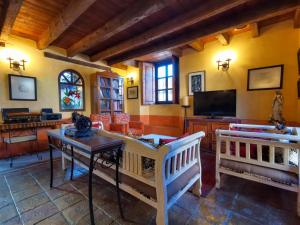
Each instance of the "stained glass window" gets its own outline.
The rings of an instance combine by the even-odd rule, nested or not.
[[[58,78],[59,84],[59,97],[60,111],[83,111],[85,106],[84,97],[84,81],[81,75],[77,72],[73,70],[65,70],[60,73]]]

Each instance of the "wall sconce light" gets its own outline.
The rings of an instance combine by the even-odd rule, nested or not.
[[[220,66],[223,71],[227,71],[229,68],[231,59],[229,58],[223,61],[219,60],[217,60],[218,66],[218,71],[220,68]]]
[[[10,64],[10,68],[16,71],[20,71],[22,67],[23,70],[25,70],[25,62],[27,62],[23,59],[19,61],[17,60],[12,59],[14,58],[9,57],[8,59]]]
[[[127,84],[128,86],[132,86],[134,84],[134,80],[133,77],[128,77],[127,80]]]

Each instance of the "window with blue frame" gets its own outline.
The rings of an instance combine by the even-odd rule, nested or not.
[[[178,74],[177,65],[176,61],[172,59],[173,60],[169,60],[161,62],[155,64],[155,78],[156,88],[155,90],[156,104],[167,104],[178,103],[177,101],[179,93],[175,91],[179,88],[176,87],[178,82]]]

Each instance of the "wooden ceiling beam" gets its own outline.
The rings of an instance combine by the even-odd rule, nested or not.
[[[260,27],[258,22],[256,23],[252,23],[251,25],[251,29],[252,37],[255,37],[253,38],[258,37],[260,36]]]
[[[168,50],[170,54],[175,56],[180,57],[182,56],[182,50],[178,48],[176,48]]]
[[[300,28],[300,8],[296,9],[294,17],[294,28]]]
[[[72,45],[67,51],[68,56],[73,56],[86,50],[108,39],[114,35],[136,24],[145,18],[159,11],[165,7],[168,3],[174,0],[145,0],[143,1],[136,1],[136,3],[132,5],[126,10],[122,13],[110,20],[101,27],[97,29],[93,32]]]
[[[52,43],[68,28],[73,24],[75,20],[87,10],[92,4],[96,2],[96,0],[72,0],[64,10],[58,15],[51,22],[47,28],[42,34],[39,39],[37,43],[37,47],[40,49],[44,49],[46,48]]]
[[[109,65],[112,64],[135,58],[165,49],[175,48],[189,43],[193,40],[200,37],[205,37],[211,35],[215,35],[226,32],[240,26],[247,24],[255,23],[259,21],[271,18],[293,12],[297,9],[298,5],[297,0],[287,0],[283,1],[268,1],[261,5],[261,7],[253,6],[252,8],[248,8],[247,13],[238,14],[234,14],[221,19],[222,23],[218,20],[206,23],[203,23],[198,26],[197,29],[194,29],[189,32],[183,32],[171,38],[160,41],[155,42],[151,45],[145,46],[109,59],[107,61]]]
[[[96,61],[100,59],[105,59],[122,53],[155,40],[172,33],[180,30],[184,28],[205,20],[234,8],[244,4],[251,0],[225,0],[223,1],[209,1],[206,3],[199,6],[193,10],[186,13],[151,29],[143,33],[121,43],[109,48],[99,52],[91,57],[91,61]]]
[[[221,33],[217,35],[216,36],[217,40],[224,46],[229,45],[230,41],[230,35],[227,33]]]
[[[6,8],[5,16],[1,30],[0,39],[4,40],[4,41],[8,39],[8,37],[11,33],[14,23],[18,14],[23,3],[23,0],[7,0],[6,2],[5,0]]]
[[[195,50],[199,52],[203,50],[204,50],[204,42],[200,40],[196,39],[198,40],[195,40],[187,45],[190,45],[188,46]]]

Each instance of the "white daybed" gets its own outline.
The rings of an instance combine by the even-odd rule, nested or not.
[[[300,129],[298,128],[289,127],[288,129],[293,130],[293,135],[280,134],[270,133],[270,130],[274,129],[274,126],[253,125],[245,124],[230,124],[230,130],[216,130],[216,138],[217,142],[216,149],[216,187],[220,189],[220,174],[226,174],[266,184],[280,188],[298,193],[297,208],[298,217],[300,214],[300,166],[299,168],[300,155],[299,151],[300,147]]]
[[[193,186],[193,193],[200,196],[201,192],[201,175],[200,146],[201,138],[205,137],[205,132],[199,132],[182,138],[167,144],[157,149],[151,145],[129,137],[103,130],[100,130],[98,134],[104,136],[118,138],[125,141],[125,146],[120,165],[120,180],[121,178],[120,188],[153,207],[157,209],[157,214],[156,221],[157,225],[168,225],[168,209],[188,190]],[[94,170],[94,174],[115,185],[114,175],[114,167],[108,168],[104,168],[100,165],[96,165],[96,169]],[[153,174],[145,170],[143,163],[146,158],[154,160]],[[88,167],[81,161],[85,161],[85,155],[80,155],[77,151],[77,157],[81,159],[73,161],[86,169]],[[65,166],[65,159],[70,160],[69,154],[62,153],[63,169]]]

